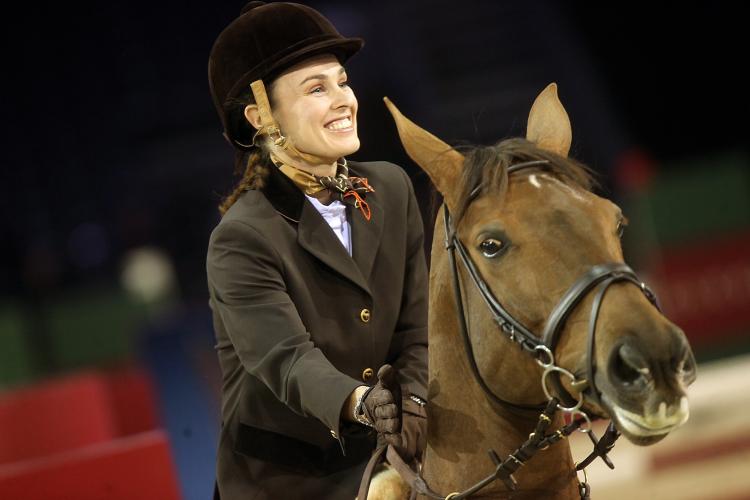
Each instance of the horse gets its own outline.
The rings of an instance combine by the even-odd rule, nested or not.
[[[696,379],[696,363],[683,331],[662,314],[653,294],[624,262],[620,238],[627,221],[618,205],[592,192],[593,176],[587,167],[568,157],[572,136],[570,121],[553,83],[542,91],[531,106],[525,138],[507,139],[495,145],[458,150],[411,122],[385,97],[406,152],[427,174],[444,200],[435,224],[429,281],[429,367],[427,444],[418,476],[412,472],[410,488],[417,487],[418,498],[546,498],[565,499],[588,497],[588,484],[579,481],[566,436],[577,429],[588,432],[596,446],[586,465],[598,456],[610,463],[606,453],[620,434],[637,445],[651,445],[688,420],[689,408],[685,389]],[[599,441],[589,426],[593,418],[610,419],[610,427]],[[376,498],[378,489],[372,486],[369,498]]]

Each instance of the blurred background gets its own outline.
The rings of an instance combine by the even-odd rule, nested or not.
[[[215,37],[238,13],[244,2],[36,2],[3,16],[3,150],[0,189],[0,498],[114,498],[205,499],[212,495],[220,386],[205,279],[205,253],[209,235],[219,218],[216,206],[234,184],[231,149],[223,138],[207,87],[207,57]],[[504,137],[523,135],[529,108],[537,93],[554,80],[574,126],[572,155],[600,173],[602,194],[620,203],[631,222],[625,237],[627,261],[657,290],[667,314],[686,331],[699,361],[699,379],[690,391],[692,412],[690,423],[655,447],[634,449],[621,442],[613,453],[617,471],[592,470],[589,478],[596,498],[750,499],[750,384],[750,164],[748,148],[748,100],[742,67],[746,66],[746,17],[728,3],[507,1],[399,1],[361,2],[331,0],[306,2],[327,15],[344,35],[364,37],[366,46],[348,65],[349,78],[360,102],[359,125],[362,148],[352,159],[396,161],[413,177],[429,235],[432,224],[430,184],[404,154],[381,99],[388,94],[410,118],[449,142],[490,144]]]

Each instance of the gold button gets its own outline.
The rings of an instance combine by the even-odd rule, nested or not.
[[[361,321],[365,323],[369,322],[371,315],[371,314],[370,310],[365,308],[366,309],[362,309],[360,313],[360,317]]]
[[[330,430],[330,432],[331,436],[335,439],[338,439],[338,437],[334,430]]]
[[[372,368],[366,368],[362,373],[362,380],[366,382],[368,382],[373,377],[374,373],[374,372]]]

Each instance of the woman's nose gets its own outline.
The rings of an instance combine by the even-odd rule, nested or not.
[[[332,95],[333,95],[332,102],[332,108],[336,108],[348,106],[349,107],[353,107],[357,102],[353,92],[349,87],[341,87],[338,85],[336,85]]]

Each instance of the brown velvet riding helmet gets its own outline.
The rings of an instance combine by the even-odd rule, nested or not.
[[[309,57],[320,54],[329,53],[337,57],[342,64],[365,44],[361,38],[344,38],[327,19],[314,9],[300,4],[281,2],[267,4],[261,1],[252,1],[243,8],[239,16],[220,33],[212,48],[209,59],[208,71],[211,94],[224,128],[224,134],[234,147],[244,150],[250,149],[252,140],[251,132],[245,124],[244,113],[228,101],[249,90],[252,82],[261,78],[267,86],[284,70]]]

